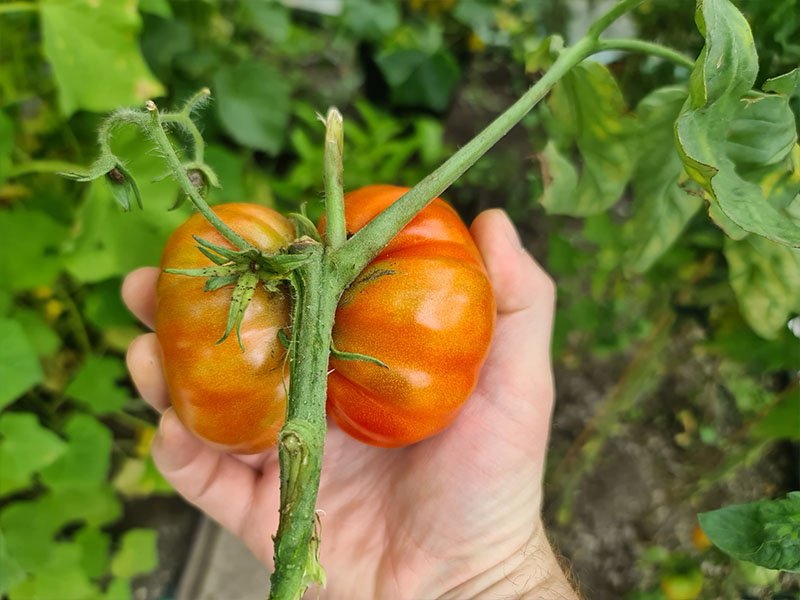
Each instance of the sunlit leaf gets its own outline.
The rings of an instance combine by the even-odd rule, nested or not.
[[[798,533],[800,526],[800,492],[792,492],[785,499],[730,506],[698,515],[703,530],[717,547],[738,559],[749,561],[767,568],[800,573],[800,537]]]
[[[158,557],[156,542],[157,542],[157,531],[148,529],[130,529],[122,537],[119,549],[112,559],[111,572],[115,577],[128,578],[149,572],[157,565]]]
[[[60,106],[65,115],[70,115],[78,109],[100,112],[127,105],[132,105],[163,94],[164,88],[151,74],[141,55],[137,41],[140,24],[140,18],[134,1],[121,2],[113,0],[42,0],[38,5],[42,28],[44,54],[51,64],[58,85]]]
[[[34,571],[34,576],[19,586],[11,590],[9,594],[10,600],[71,599],[87,599],[92,600],[99,596],[99,590],[90,580],[88,575],[81,567],[81,547],[73,543],[60,543],[53,543],[53,551],[48,561],[38,565]]]
[[[81,566],[86,573],[93,578],[99,578],[105,574],[107,570],[109,562],[110,536],[106,533],[95,527],[84,527],[75,534],[74,539],[75,544],[81,548]]]
[[[9,554],[2,530],[0,530],[0,596],[4,595],[7,591],[21,583],[26,577],[25,572],[16,560]]]

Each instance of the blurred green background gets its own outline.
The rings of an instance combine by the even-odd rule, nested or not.
[[[156,417],[141,403],[126,376],[123,352],[142,329],[121,305],[118,288],[126,271],[157,263],[165,237],[189,214],[188,205],[169,212],[179,193],[149,144],[134,131],[120,130],[113,143],[140,185],[146,210],[122,214],[103,180],[83,185],[56,174],[90,164],[96,154],[96,131],[107,111],[153,98],[162,106],[175,106],[206,85],[214,100],[199,116],[210,162],[224,186],[209,193],[209,202],[250,201],[294,211],[304,202],[313,216],[321,210],[323,128],[314,115],[335,104],[346,115],[345,188],[380,182],[412,185],[481,129],[533,82],[548,59],[542,41],[551,33],[580,34],[600,2],[541,0],[286,0],[44,0],[0,3],[0,511],[0,597],[71,599],[171,598],[180,574],[197,515],[173,495],[148,458]],[[445,194],[467,220],[487,207],[503,207],[515,218],[527,245],[559,282],[559,305],[554,344],[558,393],[544,510],[552,536],[591,598],[664,599],[670,583],[703,581],[702,598],[798,598],[800,580],[733,560],[709,546],[696,529],[696,512],[773,496],[798,488],[800,425],[800,257],[759,238],[735,246],[708,220],[699,200],[674,209],[646,205],[615,183],[611,166],[601,167],[599,188],[617,196],[579,217],[562,216],[545,193],[540,159],[550,141],[570,150],[573,135],[559,117],[559,100],[595,122],[655,127],[637,104],[656,87],[685,83],[689,72],[657,59],[611,53],[601,56],[600,83],[566,100],[564,89],[531,115]],[[800,0],[739,0],[754,29],[764,80],[800,65]],[[693,25],[693,0],[647,0],[623,26],[629,35],[666,42],[694,58],[704,43]],[[661,149],[672,147],[670,128],[648,140],[655,165],[634,164],[631,133],[602,138],[578,131],[577,151],[586,165],[602,154],[628,162],[636,191],[659,177]]]

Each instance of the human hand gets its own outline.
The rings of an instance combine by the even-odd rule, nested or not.
[[[352,439],[331,423],[326,440],[318,507],[323,512],[321,561],[329,576],[323,598],[420,600],[476,597],[575,598],[546,540],[540,517],[542,478],[554,396],[550,352],[555,293],[552,281],[522,248],[512,224],[501,210],[488,210],[477,218],[470,229],[485,261],[496,296],[498,313],[494,339],[477,387],[453,425],[429,440],[401,449],[375,448]],[[156,336],[151,332],[136,339],[128,351],[128,364],[133,380],[145,400],[164,415],[152,448],[155,463],[180,494],[242,539],[262,562],[272,565],[272,534],[277,529],[279,501],[278,459],[276,449],[252,456],[229,455],[210,448],[185,429],[170,406]],[[123,296],[130,309],[150,328],[154,321],[157,268],[144,268],[130,273],[123,286]]]

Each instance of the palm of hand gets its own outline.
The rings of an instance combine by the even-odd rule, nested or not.
[[[523,549],[537,527],[543,465],[552,400],[552,381],[549,362],[549,341],[553,291],[551,283],[526,254],[498,235],[497,215],[491,211],[473,225],[473,233],[484,256],[498,299],[498,321],[493,345],[475,392],[451,427],[434,438],[407,448],[390,450],[363,445],[332,425],[327,436],[318,506],[323,513],[321,562],[330,575],[326,598],[416,598],[437,596],[467,578],[481,573]],[[214,451],[192,436],[170,410],[165,416],[153,450],[157,465],[178,491],[240,537],[265,564],[271,564],[272,542],[270,536],[277,528],[279,500],[277,455],[274,450],[255,457],[235,457]],[[145,399],[158,408],[168,402],[154,350],[154,335],[130,348],[130,370]],[[135,272],[126,283],[126,302],[146,322],[150,321],[155,272]]]

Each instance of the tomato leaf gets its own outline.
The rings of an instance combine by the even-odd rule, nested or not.
[[[119,549],[112,559],[111,566],[111,571],[114,576],[122,578],[129,578],[149,572],[157,565],[158,556],[156,543],[157,539],[157,531],[148,529],[130,529],[123,535]]]
[[[0,408],[4,408],[33,386],[41,382],[44,376],[34,348],[29,341],[21,325],[16,321],[9,319],[0,319],[0,365]]]
[[[66,452],[67,446],[63,440],[47,429],[41,426],[35,414],[14,412],[10,412],[0,416],[0,468],[0,496],[29,487],[32,483],[31,478],[33,474],[52,463]]]
[[[800,226],[789,221],[771,204],[766,201],[764,189],[738,172],[736,158],[749,157],[749,152],[735,153],[735,145],[744,142],[746,147],[764,149],[759,158],[774,162],[787,147],[783,134],[774,139],[766,127],[744,127],[738,141],[729,145],[729,137],[737,135],[731,124],[743,119],[755,121],[761,118],[755,115],[763,111],[769,114],[768,123],[784,123],[793,118],[787,96],[744,98],[751,90],[758,71],[758,61],[751,31],[745,18],[729,0],[704,0],[699,2],[696,17],[698,28],[707,41],[691,76],[690,96],[676,124],[676,134],[681,156],[687,171],[712,196],[712,218],[730,235],[741,239],[741,229],[790,246],[800,246]],[[792,126],[785,134],[797,136]]]
[[[800,573],[800,492],[791,492],[785,499],[769,501],[761,501],[748,504],[730,506],[698,515],[701,527],[715,545],[725,552],[736,558],[754,563],[767,568]]]
[[[571,147],[574,143],[582,159],[583,165],[581,175],[562,152],[557,152],[551,140],[542,157],[542,164],[545,192],[541,201],[547,213],[577,216],[588,216],[603,212],[619,200],[633,172],[634,164],[632,147],[634,126],[618,84],[606,67],[598,63],[588,62],[576,66],[554,87],[548,102],[550,113],[548,128],[557,139],[560,147]]]
[[[637,108],[639,156],[633,177],[634,214],[625,227],[627,236],[630,241],[624,259],[629,269],[639,273],[647,271],[653,264],[678,238],[686,225],[702,205],[702,200],[680,185],[684,175],[683,165],[674,147],[673,127],[687,96],[686,88],[679,87],[667,87],[654,91],[640,102]]]
[[[272,68],[253,59],[248,59],[238,64],[223,67],[215,74],[213,87],[217,100],[219,118],[226,131],[239,143],[275,155],[281,150],[290,110],[290,89],[284,77]]]
[[[785,327],[792,312],[800,312],[800,250],[780,245],[758,236],[749,236],[741,241],[726,239],[724,252],[729,268],[729,281],[736,295],[742,315],[753,330],[766,339],[774,339],[780,330]]]
[[[53,550],[48,560],[36,566],[32,577],[16,588],[10,591],[10,600],[36,598],[82,598],[90,599],[97,598],[100,594],[99,589],[91,582],[87,573],[82,569],[81,560],[81,548],[78,544],[58,542],[53,544]]]
[[[78,531],[74,537],[74,543],[81,548],[81,567],[86,574],[93,578],[100,578],[105,574],[107,569],[109,560],[110,536],[99,529],[95,527],[87,526]]]
[[[165,89],[152,75],[145,63],[137,43],[141,21],[134,2],[123,7],[111,0],[43,0],[39,3],[44,53],[52,67],[58,87],[61,110],[67,116],[80,109],[98,112],[110,110],[119,106],[132,105],[163,94]],[[87,68],[96,76],[87,76]]]
[[[800,442],[800,390],[795,388],[781,401],[751,427],[751,435],[758,440],[776,440],[783,439]]]

